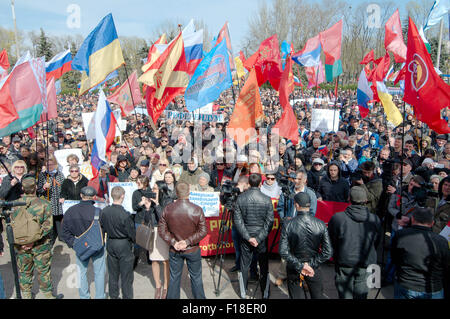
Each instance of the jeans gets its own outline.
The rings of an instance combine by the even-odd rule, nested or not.
[[[85,261],[81,261],[77,256],[76,258],[77,268],[78,270],[79,290],[80,299],[90,299],[89,285],[87,277],[87,271],[90,259],[92,260],[94,273],[95,287],[95,299],[105,299],[105,277],[106,273],[105,252],[104,247],[102,250],[95,254]]]
[[[338,293],[340,299],[367,299],[368,291],[367,281],[368,275],[366,268],[352,268],[342,267],[336,266],[336,272],[335,283]]]
[[[4,286],[1,274],[0,275],[0,299],[6,299],[5,291],[4,290]]]
[[[180,286],[182,273],[185,259],[187,265],[191,281],[191,288],[194,299],[206,299],[203,286],[202,277],[202,271],[201,254],[200,250],[191,253],[175,252],[170,251],[169,257],[170,273],[170,280],[167,295],[167,299],[180,299]]]
[[[444,299],[444,289],[441,289],[440,291],[432,293],[420,292],[407,289],[402,286],[396,281],[395,280],[394,287],[394,298],[397,299]]]

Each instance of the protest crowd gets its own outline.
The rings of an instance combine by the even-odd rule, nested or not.
[[[320,89],[318,79],[308,88],[293,78],[293,61],[305,67],[311,63],[311,53],[284,51],[282,66],[277,35],[261,42],[260,49],[247,59],[241,54],[242,74],[233,78],[227,24],[220,32],[213,49],[194,59],[184,53],[189,46],[189,36],[180,31],[161,54],[152,46],[141,76],[142,92],[134,71],[114,94],[105,97],[104,80],[125,64],[110,13],[99,24],[113,40],[107,45],[99,39],[97,27],[85,41],[96,42],[95,46],[81,45],[70,67],[83,73],[78,94],[56,94],[54,114],[33,76],[40,59],[20,60],[0,86],[14,81],[19,86],[23,70],[29,70],[29,99],[9,98],[15,102],[0,104],[3,111],[12,106],[26,109],[18,118],[6,112],[0,120],[0,198],[3,202],[0,245],[0,255],[10,252],[13,266],[18,269],[16,292],[26,299],[32,299],[33,276],[36,269],[40,290],[46,299],[62,299],[51,283],[51,267],[54,248],[62,244],[75,251],[80,299],[90,299],[88,271],[91,260],[95,281],[95,299],[133,299],[134,274],[139,263],[151,268],[155,289],[154,299],[179,299],[184,261],[188,267],[193,299],[205,299],[204,280],[212,280],[202,273],[202,250],[200,243],[212,230],[207,228],[207,210],[193,202],[191,194],[216,195],[219,209],[213,213],[221,227],[214,232],[229,232],[234,251],[234,266],[226,271],[238,274],[240,298],[250,298],[248,282],[256,282],[263,300],[270,298],[270,270],[275,274],[277,287],[286,284],[290,299],[325,299],[322,265],[334,264],[336,289],[340,299],[368,299],[369,277],[374,266],[380,267],[378,288],[393,284],[395,299],[441,299],[449,297],[449,269],[450,157],[450,115],[448,86],[430,66],[431,60],[412,20],[408,28],[408,55],[398,47],[386,46],[386,55],[379,59],[365,58],[357,89],[344,89],[336,79],[335,90]],[[330,47],[342,33],[341,21],[320,34],[320,44],[327,55],[326,66],[328,83],[341,74],[340,50]],[[424,61],[411,61],[428,72],[425,81],[416,69],[403,67],[403,88],[385,86],[392,52],[397,63],[412,60],[410,52],[426,53]],[[277,258],[276,269],[269,269],[270,258]],[[3,280],[0,275],[0,298],[4,298]],[[87,73],[86,65],[102,66]],[[46,88],[56,88],[51,76]],[[21,105],[36,97],[38,103]],[[418,86],[430,91],[422,96]],[[314,50],[320,63],[320,50]],[[135,104],[135,91],[141,101]]]

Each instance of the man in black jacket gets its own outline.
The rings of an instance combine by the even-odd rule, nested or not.
[[[242,275],[243,286],[244,291],[241,291],[241,297],[245,299],[249,268],[252,261],[253,254],[257,253],[260,270],[260,286],[263,294],[263,298],[268,298],[268,292],[265,291],[268,277],[268,253],[267,249],[268,243],[268,235],[272,228],[274,220],[273,205],[270,197],[263,194],[259,188],[262,179],[260,174],[250,174],[249,181],[250,188],[237,198],[234,214],[234,223],[241,237],[241,254],[240,267]]]
[[[366,204],[368,199],[365,189],[360,186],[354,186],[350,191],[350,197],[352,205],[343,212],[335,214],[328,223],[328,229],[333,248],[336,274],[335,281],[336,286],[340,299],[367,299],[368,290],[367,281],[368,274],[366,270],[368,266],[377,262],[377,257],[376,248],[380,239],[381,224],[377,214],[371,214]]]
[[[62,238],[70,248],[72,248],[76,237],[78,237],[88,229],[94,220],[96,209],[93,198],[97,193],[93,187],[88,186],[81,188],[81,202],[69,208],[64,215],[62,226]],[[95,295],[96,299],[105,299],[105,276],[106,272],[105,253],[104,247],[100,251],[93,255],[88,259],[84,261],[81,260],[76,256],[77,269],[79,273],[79,279],[80,283],[79,290],[80,299],[90,299],[89,286],[87,275],[87,271],[90,259],[92,260],[94,273],[96,294]]]
[[[450,257],[448,243],[445,237],[432,232],[433,220],[433,215],[429,208],[415,208],[412,214],[411,222],[412,226],[399,230],[393,238],[392,247],[392,256],[393,262],[396,266],[396,275],[394,295],[395,299],[444,299],[444,282],[449,273]]]
[[[341,177],[341,172],[339,164],[336,162],[331,162],[327,167],[327,175],[321,179],[319,183],[319,187],[317,193],[318,200],[330,201],[341,202],[348,202],[349,192],[349,184],[345,179]]]
[[[109,295],[111,299],[118,299],[119,295],[119,277],[120,277],[122,292],[122,299],[133,299],[133,282],[134,278],[133,265],[134,261],[133,246],[136,240],[136,232],[134,223],[129,213],[121,206],[125,196],[125,191],[121,186],[116,186],[111,191],[111,196],[114,204],[103,209],[100,216],[100,223],[102,228],[107,234],[107,253],[108,251],[107,263],[109,278]]]
[[[282,229],[279,246],[279,251],[282,258],[286,260],[287,266],[288,291],[290,299],[305,299],[304,290],[301,288],[306,280],[312,299],[323,299],[323,286],[320,265],[332,256],[332,249],[327,229],[324,222],[314,217],[309,213],[311,202],[309,195],[302,192],[294,195],[294,204],[297,211],[297,216],[285,223]]]

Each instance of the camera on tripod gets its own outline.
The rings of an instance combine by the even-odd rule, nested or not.
[[[281,188],[284,195],[285,196],[287,197],[291,195],[294,184],[289,178],[294,178],[296,177],[294,173],[292,176],[292,172],[289,176],[283,175],[280,178],[278,182],[278,184]]]
[[[221,187],[222,199],[223,197],[222,204],[225,205],[230,210],[233,206],[238,196],[241,192],[239,188],[237,187],[237,183],[229,180],[228,180],[224,182],[224,183]]]

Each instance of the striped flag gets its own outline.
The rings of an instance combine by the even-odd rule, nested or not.
[[[59,53],[53,57],[50,61],[46,62],[46,76],[47,80],[53,77],[56,79],[60,78],[63,74],[72,70],[72,56],[69,48],[68,50]]]
[[[373,100],[373,93],[372,89],[371,89],[364,70],[362,70],[358,81],[357,96],[357,100],[360,113],[362,118],[364,118],[368,116],[369,112],[369,107],[368,105],[369,101]]]

